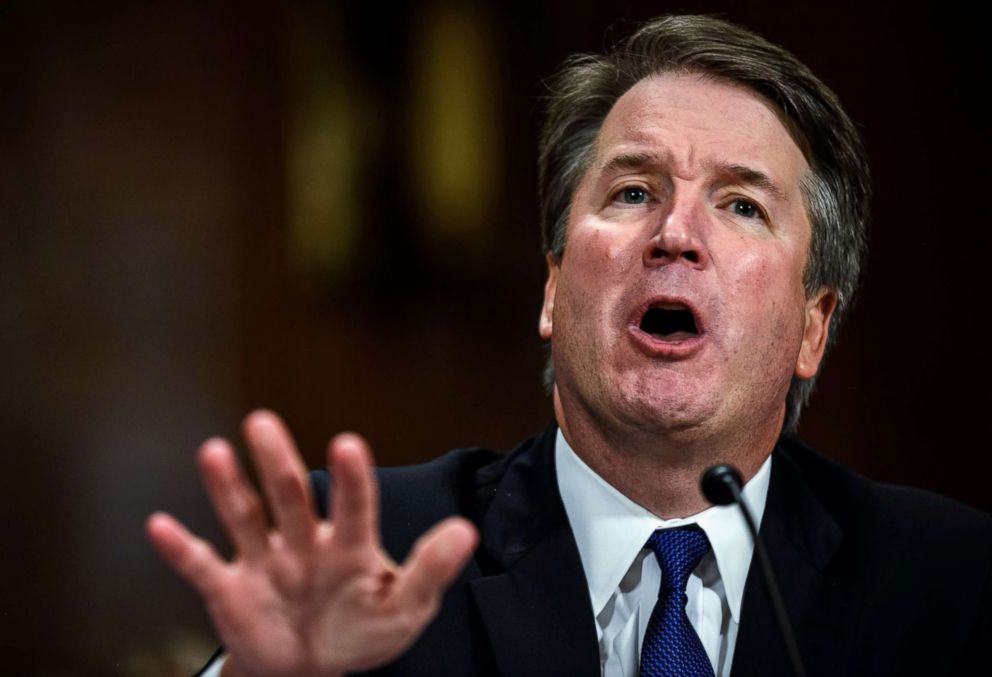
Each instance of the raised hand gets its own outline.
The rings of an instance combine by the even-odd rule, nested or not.
[[[224,561],[208,543],[194,536],[169,514],[154,513],[146,523],[147,534],[164,560],[200,593],[228,654],[224,675],[332,675],[377,667],[395,658],[411,645],[437,612],[441,594],[465,564],[477,542],[477,531],[466,519],[449,517],[421,537],[403,566],[393,562],[380,546],[377,492],[371,468],[371,454],[363,438],[353,434],[337,435],[327,449],[334,485],[330,522],[315,516],[307,474],[289,434],[277,416],[261,410],[245,418],[244,433],[275,523],[269,527],[259,496],[245,480],[228,442],[211,438],[200,449],[199,464],[212,503],[237,552],[230,562]]]

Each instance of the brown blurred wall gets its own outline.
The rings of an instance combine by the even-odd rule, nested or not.
[[[721,12],[791,49],[836,90],[865,135],[876,183],[874,248],[863,292],[801,427],[803,438],[878,479],[924,486],[990,511],[984,385],[989,375],[979,327],[988,291],[985,186],[989,141],[978,93],[988,71],[988,49],[971,17],[946,3],[915,11],[849,2],[799,8],[791,3],[510,2],[491,5],[410,1],[387,12],[374,3],[211,4],[183,2],[7,3],[0,8],[0,412],[4,443],[0,620],[5,670],[42,675],[184,674],[214,642],[198,601],[155,558],[142,537],[142,521],[151,510],[167,508],[211,538],[220,539],[194,470],[195,446],[209,434],[236,436],[241,415],[259,405],[285,414],[310,464],[320,465],[328,435],[347,427],[367,434],[382,464],[416,462],[462,444],[509,446],[552,420],[538,377],[545,354],[535,334],[543,271],[536,222],[534,157],[541,83],[567,53],[601,48],[606,26],[623,35],[633,21],[666,11]],[[471,78],[450,70],[452,61],[471,65]]]

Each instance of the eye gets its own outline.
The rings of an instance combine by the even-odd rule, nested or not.
[[[730,208],[735,215],[750,219],[754,219],[758,218],[763,219],[765,218],[764,214],[760,207],[751,201],[742,198],[738,198],[729,203]]]
[[[620,190],[615,199],[617,199],[624,204],[635,205],[644,204],[649,201],[649,196],[646,190],[642,188],[634,186],[630,186]]]

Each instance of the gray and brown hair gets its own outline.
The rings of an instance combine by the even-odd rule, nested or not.
[[[539,196],[544,249],[559,263],[567,245],[567,226],[571,200],[595,152],[597,135],[614,102],[643,78],[662,73],[694,74],[746,88],[772,102],[812,169],[803,181],[802,189],[813,234],[803,278],[807,296],[825,287],[834,291],[838,302],[830,324],[828,350],[857,287],[867,248],[870,208],[870,176],[860,136],[833,93],[789,52],[748,30],[711,16],[668,16],[651,21],[603,55],[578,55],[569,59],[550,83],[546,119],[539,142]],[[815,379],[793,379],[788,393],[784,433],[795,433],[802,409],[812,393]],[[555,380],[550,358],[544,380],[549,389]]]

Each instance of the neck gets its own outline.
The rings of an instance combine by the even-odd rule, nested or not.
[[[781,427],[782,419],[763,426],[746,425],[738,428],[749,431],[747,435],[715,435],[683,430],[671,431],[625,429],[609,430],[582,414],[566,416],[556,391],[554,401],[555,415],[563,434],[571,447],[584,462],[605,480],[632,500],[663,519],[689,517],[711,506],[699,490],[699,480],[707,468],[719,463],[732,464],[740,470],[745,482],[751,479],[774,448]]]

